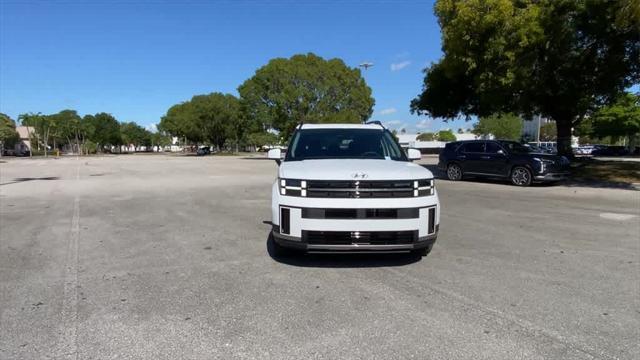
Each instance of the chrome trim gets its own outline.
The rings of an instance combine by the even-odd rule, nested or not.
[[[361,192],[382,192],[387,191],[385,192],[394,191],[413,191],[415,188],[307,188],[308,191],[334,192],[349,192],[347,191],[354,192],[358,191]],[[424,188],[427,189],[429,188]]]
[[[360,244],[338,245],[312,244],[308,244],[307,247],[308,250],[337,250],[335,251],[344,250],[410,250],[414,249],[414,244],[402,244],[380,245]]]
[[[495,174],[488,173],[472,172],[468,172],[468,171],[464,173],[469,174],[481,175],[494,176],[503,176],[505,175]]]

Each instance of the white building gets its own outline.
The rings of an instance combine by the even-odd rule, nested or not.
[[[441,141],[420,141],[416,138],[421,134],[397,134],[398,140],[402,148],[413,148],[421,150],[421,152],[426,153],[436,153],[440,151],[444,147],[447,142]],[[471,133],[461,133],[463,134],[454,133],[457,141],[471,140],[475,140],[479,138],[479,136]]]

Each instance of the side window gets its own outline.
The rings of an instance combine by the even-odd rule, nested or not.
[[[487,142],[486,145],[486,153],[497,154],[499,150],[502,150],[500,146],[497,143],[493,142]]]
[[[473,142],[465,144],[464,145],[462,151],[466,153],[480,153],[484,152],[484,143],[482,142]]]

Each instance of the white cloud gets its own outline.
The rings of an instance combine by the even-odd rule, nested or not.
[[[416,124],[416,128],[422,130],[430,130],[432,126],[433,120],[431,119],[421,119],[423,120],[419,120]]]
[[[407,125],[407,123],[401,120],[389,120],[391,121],[387,121],[383,122],[383,124],[386,128],[399,131],[404,128],[406,129]]]
[[[392,114],[397,112],[397,109],[392,107],[390,108],[380,110],[379,115],[387,115]]]
[[[145,129],[153,133],[156,133],[158,131],[157,126],[158,125],[154,123],[146,126]]]
[[[403,122],[399,120],[391,120],[389,121],[385,121],[384,124],[387,127],[392,127],[396,125],[403,124]]]
[[[390,67],[391,71],[397,71],[401,70],[405,68],[411,64],[411,61],[407,61],[404,61],[396,63],[392,63]]]

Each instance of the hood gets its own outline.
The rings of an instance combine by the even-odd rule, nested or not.
[[[359,180],[403,180],[433,178],[433,174],[423,166],[410,162],[388,160],[366,159],[324,159],[320,160],[284,161],[279,168],[279,176],[282,178],[316,180],[354,180],[354,174],[366,174],[366,178]]]

